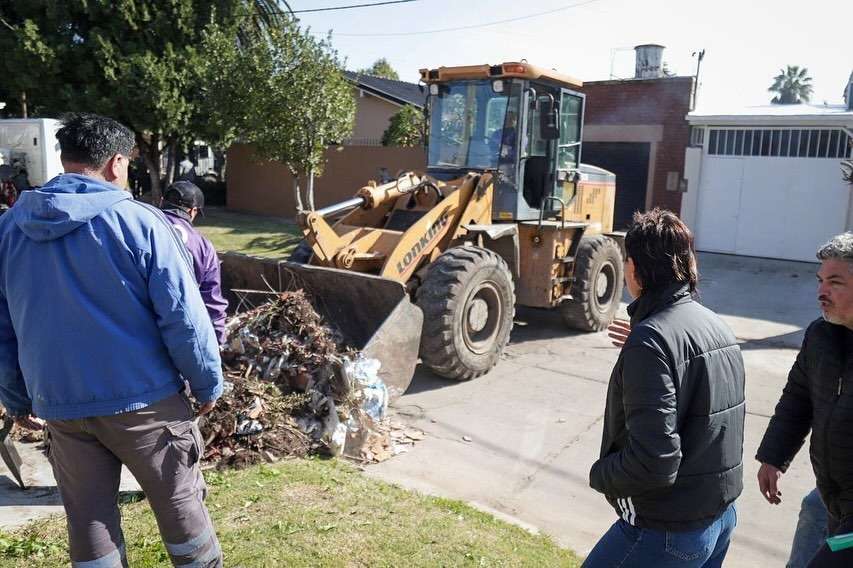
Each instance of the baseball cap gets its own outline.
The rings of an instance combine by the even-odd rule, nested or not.
[[[189,209],[193,208],[204,209],[204,196],[200,188],[191,182],[187,181],[178,181],[171,184],[166,190],[164,197],[164,201],[169,204]]]

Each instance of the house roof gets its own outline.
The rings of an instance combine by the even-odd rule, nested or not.
[[[837,125],[853,127],[853,111],[847,110],[844,104],[770,104],[730,109],[700,108],[688,114],[687,119],[691,124],[700,125],[747,124],[754,125],[772,124],[801,125]]]
[[[416,84],[357,73],[350,71],[344,71],[345,76],[363,90],[400,105],[409,104],[422,108],[425,103],[426,93]]]

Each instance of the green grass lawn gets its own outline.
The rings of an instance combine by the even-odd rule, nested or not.
[[[534,535],[456,501],[424,496],[369,478],[350,465],[337,460],[310,459],[289,461],[223,473],[208,473],[209,494],[208,503],[220,539],[227,567],[328,566],[342,567],[489,566],[580,566],[579,558],[544,536]],[[67,565],[64,519],[56,517],[14,533],[0,533],[0,566],[27,568]],[[170,566],[146,501],[121,506],[130,567]]]
[[[210,208],[205,210],[205,216],[196,218],[196,227],[211,241],[218,252],[234,251],[261,257],[286,257],[302,238],[302,233],[296,225],[279,218],[233,212],[222,208]]]

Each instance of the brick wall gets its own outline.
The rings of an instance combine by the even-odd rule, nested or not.
[[[654,174],[651,185],[650,205],[663,207],[679,212],[681,204],[681,192],[666,190],[667,173],[673,171],[678,172],[680,178],[684,176],[685,151],[689,140],[689,126],[685,118],[689,110],[693,77],[669,77],[658,79],[585,82],[581,91],[587,95],[585,125],[598,125],[603,126],[660,125],[663,129],[662,139],[657,144],[653,167]],[[625,143],[639,140],[625,139]]]
[[[426,170],[426,154],[424,148],[411,148],[372,146],[329,147],[326,153],[325,175],[315,178],[315,206],[319,208],[348,199],[371,179],[378,179],[379,168],[384,166],[393,177],[398,171]],[[227,186],[227,208],[235,210],[293,218],[296,213],[292,176],[285,165],[275,162],[260,162],[255,159],[250,146],[236,143],[228,150],[226,178]],[[302,182],[303,194],[305,186]]]

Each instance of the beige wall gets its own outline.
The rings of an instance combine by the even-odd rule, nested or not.
[[[426,166],[426,156],[424,148],[413,148],[370,146],[342,146],[329,148],[326,152],[327,161],[324,175],[315,179],[315,206],[319,208],[353,197],[356,191],[369,181],[379,177],[379,168],[385,167],[392,176],[400,171],[424,170]],[[253,157],[250,145],[235,144],[227,152],[227,205],[228,209],[293,218],[296,213],[292,177],[285,165],[275,162],[258,162]]]
[[[357,105],[354,128],[351,138],[354,144],[380,144],[382,136],[389,124],[391,117],[399,111],[402,107],[355,88],[353,90]]]

